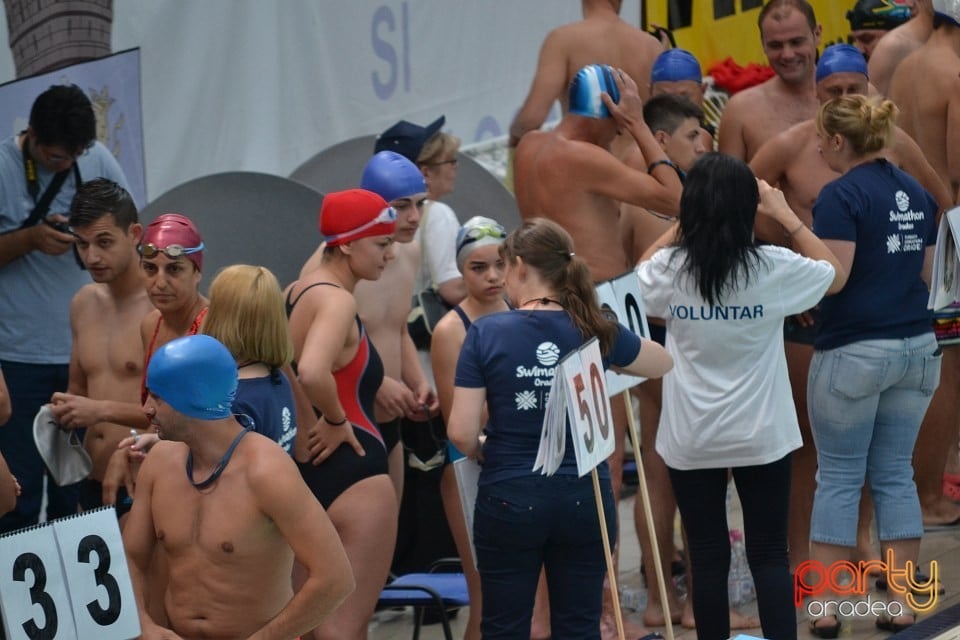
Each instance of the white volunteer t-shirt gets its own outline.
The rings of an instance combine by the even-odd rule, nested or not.
[[[829,262],[811,260],[782,247],[761,246],[758,250],[764,261],[753,273],[748,287],[725,297],[719,305],[709,306],[700,298],[691,282],[677,273],[683,262],[682,252],[669,261],[678,248],[664,248],[640,265],[637,270],[647,314],[665,319],[667,330],[666,348],[674,358],[674,368],[663,379],[663,399],[656,448],[668,465],[676,470],[760,465],[776,461],[802,444],[788,377],[782,332],[784,318],[812,308],[822,298],[835,273]]]

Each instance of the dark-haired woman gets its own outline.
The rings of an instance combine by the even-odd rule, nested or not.
[[[556,638],[599,639],[605,561],[591,478],[578,476],[573,447],[568,433],[564,459],[557,473],[549,477],[533,471],[544,420],[545,404],[557,361],[597,336],[605,361],[626,371],[648,377],[660,377],[671,368],[671,359],[660,345],[640,338],[601,315],[588,266],[574,254],[571,237],[561,227],[544,219],[532,219],[508,236],[501,250],[505,263],[505,287],[515,310],[478,317],[468,330],[457,366],[453,404],[447,430],[451,441],[464,455],[483,458],[474,521],[474,538],[484,600],[481,627],[483,639],[528,638],[541,565],[545,569],[549,593],[552,635]],[[604,462],[599,468],[607,528],[613,532],[615,515],[608,469]],[[489,412],[484,445],[479,441],[485,402]]]
[[[682,196],[679,220],[648,252],[638,270],[647,313],[666,320],[667,346],[676,366],[663,382],[663,405],[656,446],[667,466],[687,534],[692,571],[697,580],[692,602],[699,640],[722,640],[729,637],[728,580],[730,548],[725,501],[730,468],[742,503],[748,559],[756,586],[764,638],[796,638],[796,618],[787,553],[787,520],[790,480],[790,452],[802,444],[789,384],[782,335],[783,318],[813,307],[824,294],[842,287],[842,274],[836,259],[787,206],[782,192],[756,180],[747,165],[732,157],[710,152],[701,158],[688,173]],[[752,234],[757,213],[780,222],[797,252],[778,246],[757,246]]]

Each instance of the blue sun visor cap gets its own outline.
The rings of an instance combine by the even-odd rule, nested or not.
[[[602,93],[607,93],[616,104],[620,101],[620,95],[613,76],[615,72],[610,66],[594,64],[585,66],[576,75],[569,86],[569,112],[576,115],[599,119],[612,117],[601,98]]]

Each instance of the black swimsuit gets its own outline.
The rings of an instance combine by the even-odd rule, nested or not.
[[[348,364],[332,373],[336,381],[338,396],[356,437],[365,451],[366,456],[358,456],[350,445],[345,443],[339,447],[321,464],[315,465],[311,462],[297,463],[302,476],[324,508],[329,508],[336,498],[352,485],[366,478],[387,473],[387,452],[383,439],[373,418],[375,397],[384,377],[383,364],[375,348],[368,339],[358,315],[356,319],[359,335],[359,342],[357,352]],[[318,282],[307,287],[291,302],[289,293],[285,303],[288,319],[296,304],[309,289],[322,285],[340,287],[334,283]],[[293,362],[293,369],[297,371],[297,365]]]

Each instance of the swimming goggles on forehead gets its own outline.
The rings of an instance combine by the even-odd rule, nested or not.
[[[193,247],[184,247],[178,244],[172,244],[162,248],[157,246],[152,243],[147,243],[139,245],[138,250],[141,256],[148,259],[152,259],[161,253],[167,256],[168,258],[173,259],[203,251],[205,247],[203,241],[199,246]]]
[[[397,212],[392,206],[381,210],[379,214],[373,219],[354,229],[337,234],[325,236],[328,244],[344,239],[342,238],[352,237],[378,225],[385,224],[394,224],[397,219]]]
[[[460,238],[457,244],[457,249],[458,253],[465,247],[471,243],[486,237],[503,240],[508,236],[502,226],[484,225],[477,225],[464,229]]]

